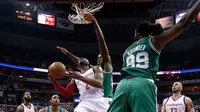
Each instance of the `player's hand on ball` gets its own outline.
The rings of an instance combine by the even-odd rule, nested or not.
[[[55,79],[51,76],[50,72],[48,75],[51,82],[55,81]]]
[[[96,20],[93,15],[89,13],[85,13],[84,16],[85,20],[90,21],[88,22],[92,22],[96,21]]]
[[[67,70],[66,72],[66,76],[69,77],[76,79],[79,79],[81,77],[80,72],[75,71],[71,70]]]
[[[72,69],[68,69],[65,73],[66,73],[66,76],[71,76],[69,75],[73,74],[73,70]]]
[[[74,75],[73,78],[77,79],[81,79],[79,78],[82,77],[80,73],[81,72],[74,71],[73,74]]]

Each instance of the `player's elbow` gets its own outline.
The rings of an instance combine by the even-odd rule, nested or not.
[[[65,89],[56,88],[57,92],[61,94],[63,97],[67,98],[73,95],[72,92],[72,91]]]
[[[60,93],[63,97],[68,98],[74,95],[69,91],[68,92],[64,92]]]
[[[67,98],[71,96],[73,96],[73,95],[76,91],[74,83],[69,83],[65,89],[64,89],[59,93],[63,94],[61,95]]]

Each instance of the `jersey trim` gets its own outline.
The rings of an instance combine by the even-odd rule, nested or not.
[[[153,79],[143,78],[153,83],[154,85],[154,80]]]
[[[164,105],[166,105],[170,97],[168,97]]]
[[[94,73],[95,74],[94,66],[93,68],[92,66],[92,70]],[[91,68],[90,67],[90,69],[91,69]],[[89,70],[89,69],[88,68],[88,70]]]
[[[176,101],[180,98],[182,97],[182,95],[176,99],[173,98],[173,96],[172,96],[172,100]]]
[[[112,75],[112,72],[107,72],[103,71],[103,75],[105,73],[106,74],[110,74],[111,73]]]
[[[23,108],[24,106],[29,109],[31,109],[31,107],[34,105],[31,104],[30,108],[25,105],[26,104],[22,103]]]
[[[33,107],[35,112],[36,112],[37,107],[35,106],[31,103],[31,107],[29,108],[25,105],[24,104],[23,102],[20,106],[23,108],[23,112],[25,107],[29,109],[31,109],[32,105]]]
[[[186,112],[187,108],[187,106],[185,100],[186,97],[184,95],[183,101],[185,105],[185,112]]]
[[[74,82],[73,82],[75,86],[76,92],[80,93],[79,92],[79,89],[78,89],[75,79]]]
[[[21,103],[21,106],[23,109],[24,112],[24,107]]]
[[[37,107],[33,105],[34,107],[35,112],[36,112],[36,109]]]
[[[105,100],[109,102],[113,101],[112,100],[112,98],[108,97],[104,97]]]
[[[170,97],[168,97],[164,105],[165,110],[166,109],[166,105]]]
[[[160,54],[160,53],[153,45],[151,41],[152,38],[150,36],[149,41],[150,46],[159,56]]]
[[[47,108],[46,106],[46,111],[44,112],[49,112],[49,108],[51,106],[48,106]]]

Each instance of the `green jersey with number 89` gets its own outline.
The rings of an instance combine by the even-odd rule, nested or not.
[[[145,37],[134,43],[132,45],[128,47],[123,55],[123,63],[124,69],[123,67],[122,71],[127,73],[128,74],[132,75],[136,77],[139,77],[151,79],[155,80],[156,78],[156,74],[159,68],[159,56],[160,52],[155,49],[151,42],[151,38],[149,37]],[[122,77],[124,77],[123,75]]]

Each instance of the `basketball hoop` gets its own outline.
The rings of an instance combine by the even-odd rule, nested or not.
[[[69,14],[68,18],[72,23],[77,24],[88,24],[92,22],[90,22],[86,20],[85,21],[84,14],[89,13],[93,15],[94,15],[94,13],[98,11],[102,8],[103,8],[104,4],[104,2],[97,3],[95,2],[91,3],[87,2],[89,3],[84,2],[86,3],[82,2],[83,3],[79,2],[81,3],[72,3],[72,8],[71,6],[72,10],[73,10],[75,11],[77,15],[73,14],[71,14],[73,15]]]

